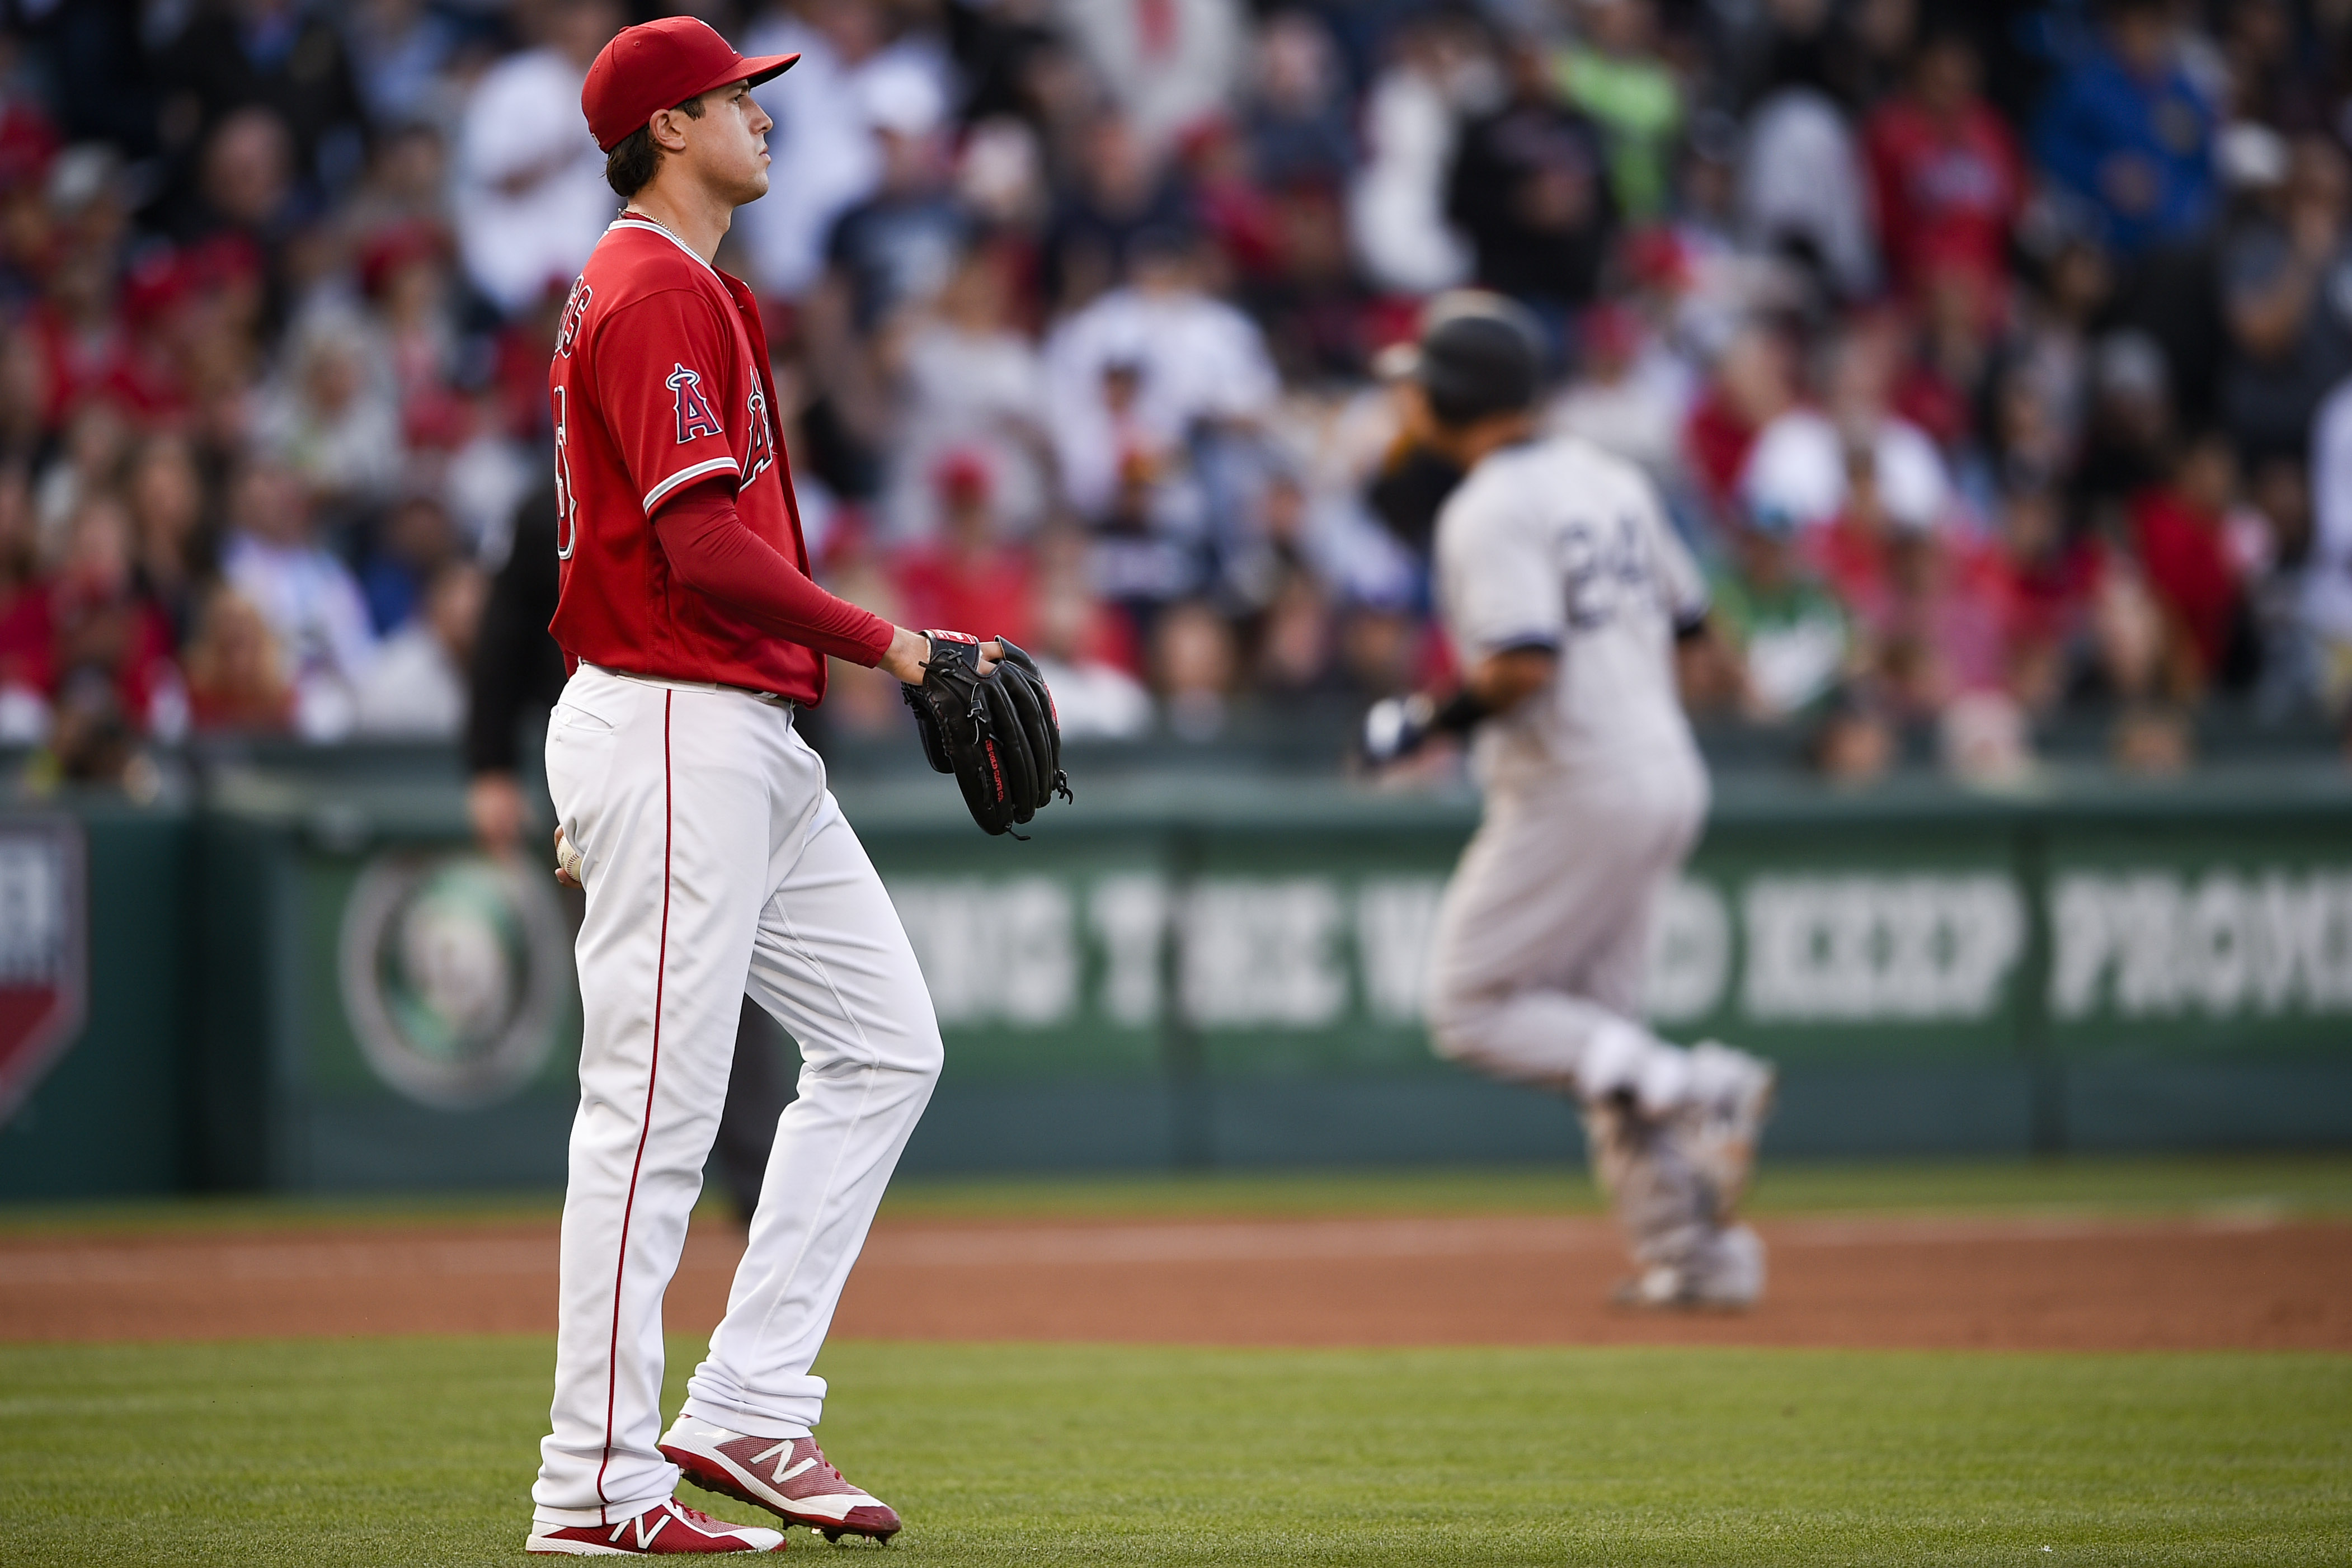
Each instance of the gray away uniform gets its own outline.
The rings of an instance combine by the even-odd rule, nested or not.
[[[1707,778],[1675,690],[1674,633],[1705,615],[1705,584],[1640,472],[1583,442],[1564,437],[1507,448],[1484,459],[1442,509],[1434,544],[1442,614],[1465,669],[1506,648],[1551,647],[1559,661],[1552,685],[1479,729],[1473,763],[1486,793],[1486,815],[1447,891],[1437,927],[1431,1017],[1438,1051],[1508,1078],[1572,1087],[1588,1099],[1625,1088],[1663,1106],[1683,1092],[1676,1061],[1638,1022],[1650,908],[1691,847],[1707,809]]]
[[[1441,612],[1464,668],[1513,647],[1547,646],[1559,661],[1550,685],[1479,727],[1472,761],[1486,795],[1484,818],[1444,894],[1434,936],[1429,1018],[1435,1051],[1498,1077],[1572,1092],[1585,1104],[1597,1163],[1660,1298],[1751,1300],[1761,1286],[1761,1251],[1751,1232],[1726,1230],[1722,1210],[1742,1174],[1710,1184],[1703,1139],[1682,1113],[1764,1080],[1760,1063],[1712,1044],[1689,1051],[1661,1040],[1639,1020],[1651,908],[1695,842],[1706,813],[1708,781],[1675,688],[1674,648],[1677,629],[1697,624],[1706,610],[1703,580],[1638,470],[1575,438],[1559,438],[1505,448],[1482,460],[1441,511],[1434,545]]]

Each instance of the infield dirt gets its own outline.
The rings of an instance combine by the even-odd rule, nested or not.
[[[1740,1315],[1654,1315],[1611,1308],[1606,1295],[1625,1267],[1614,1232],[1591,1216],[1499,1216],[950,1222],[887,1219],[877,1227],[843,1301],[835,1333],[856,1338],[1289,1345],[1674,1343],[2054,1350],[2247,1349],[2352,1350],[2352,1223],[2263,1218],[1789,1218],[1759,1223],[1771,1249],[1772,1286],[1762,1306]],[[553,1330],[557,1229],[551,1220],[287,1228],[206,1233],[31,1234],[0,1239],[0,1341],[172,1340]],[[698,1218],[667,1302],[671,1331],[707,1332],[722,1311],[741,1232]]]

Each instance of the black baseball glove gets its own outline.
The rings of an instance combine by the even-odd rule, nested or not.
[[[990,835],[1007,833],[1014,823],[1025,823],[1057,794],[1066,801],[1073,799],[1059,757],[1060,731],[1052,696],[1030,655],[1001,636],[1004,657],[984,676],[979,674],[980,642],[964,632],[927,631],[930,650],[921,685],[902,684],[902,695],[915,715],[926,758],[936,771],[955,775],[973,820]]]

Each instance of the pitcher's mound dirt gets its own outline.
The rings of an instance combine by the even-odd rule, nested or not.
[[[2352,1350],[2352,1225],[2337,1223],[1806,1218],[1765,1222],[1772,1281],[1766,1302],[1744,1315],[1658,1315],[1611,1309],[1606,1294],[1626,1267],[1607,1223],[1591,1218],[1466,1218],[878,1225],[847,1288],[835,1332],[853,1337],[1307,1345],[1345,1344],[1696,1343],[1830,1346],[2086,1349],[2281,1348]],[[101,1340],[552,1331],[557,1236],[551,1223],[0,1240],[0,1341]],[[698,1224],[667,1301],[672,1329],[707,1332],[722,1311],[740,1234]]]

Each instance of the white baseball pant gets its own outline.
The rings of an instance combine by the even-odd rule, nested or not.
[[[1647,1110],[1666,1109],[1687,1092],[1688,1053],[1660,1040],[1639,1020],[1652,905],[1690,851],[1703,823],[1708,794],[1703,772],[1676,767],[1489,794],[1484,816],[1444,894],[1433,943],[1429,1019],[1436,1052],[1505,1079],[1574,1092],[1587,1100],[1630,1089]]]
[[[581,1082],[562,1234],[559,1342],[551,1424],[533,1495],[537,1520],[556,1524],[611,1523],[671,1496],[679,1472],[656,1451],[664,1364],[661,1312],[724,1103],[741,999],[748,990],[801,1044],[799,1097],[784,1111],[726,1314],[689,1385],[686,1411],[740,1432],[776,1437],[804,1436],[818,1421],[826,1384],[809,1373],[891,1172],[928,1099],[943,1059],[937,1022],[917,962],[881,882],[826,788],[824,765],[793,730],[791,711],[735,691],[628,677],[583,665],[551,716],[547,747],[549,783],[564,832],[583,853],[587,913],[576,946],[583,1007]]]

